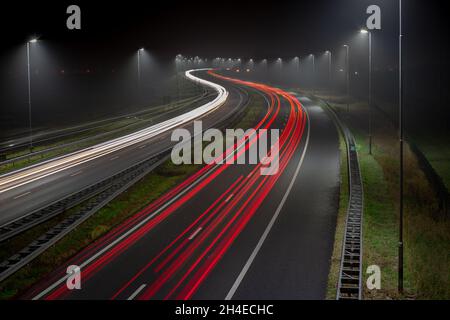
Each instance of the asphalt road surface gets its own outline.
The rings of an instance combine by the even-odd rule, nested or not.
[[[280,129],[279,171],[272,175],[261,175],[261,164],[215,164],[208,165],[77,255],[24,295],[24,299],[264,299],[321,299],[325,297],[327,280],[333,245],[339,190],[339,153],[338,134],[334,124],[325,111],[305,98],[298,98],[279,89],[212,75],[201,75],[229,89],[237,86],[245,90],[256,90],[265,97],[266,103],[260,106],[268,112],[254,128]],[[74,264],[81,267],[81,290],[67,290],[66,267]],[[234,159],[245,156],[245,141],[240,141],[226,156]],[[246,140],[251,146],[258,142],[258,138]],[[228,102],[235,105],[237,99]]]
[[[0,192],[0,226],[24,216],[35,210],[39,209],[97,182],[109,177],[167,149],[175,144],[170,139],[171,130],[166,133],[111,153],[105,156],[83,163],[4,192]],[[202,118],[204,130],[236,112],[246,104],[247,96],[241,91],[230,85],[229,90],[229,96],[226,103],[214,112],[208,114]],[[192,125],[185,125],[186,128],[192,131]]]

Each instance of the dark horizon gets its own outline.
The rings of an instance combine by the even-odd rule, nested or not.
[[[136,49],[143,47],[152,63],[144,73],[149,88],[147,98],[151,102],[163,73],[167,79],[174,73],[174,57],[179,53],[188,57],[199,56],[203,58],[226,57],[260,60],[266,57],[272,65],[279,56],[287,61],[297,56],[305,60],[308,54],[313,53],[319,58],[326,49],[333,52],[333,70],[338,78],[338,69],[342,68],[344,51],[342,45],[348,42],[351,46],[350,70],[360,73],[361,79],[367,79],[367,44],[358,33],[367,18],[365,10],[369,4],[378,4],[382,11],[382,30],[373,31],[373,59],[375,96],[394,104],[397,99],[396,81],[398,74],[398,2],[384,0],[370,1],[366,0],[318,1],[307,0],[294,2],[286,1],[271,3],[228,1],[217,5],[209,2],[181,3],[165,3],[161,1],[149,3],[137,1],[118,4],[81,1],[76,2],[81,8],[81,30],[67,30],[66,25],[66,9],[72,2],[65,1],[54,3],[9,4],[5,11],[10,19],[2,19],[0,25],[4,31],[0,56],[0,81],[2,108],[1,116],[3,125],[27,126],[26,111],[26,66],[25,43],[32,37],[39,36],[39,44],[32,51],[32,69],[34,100],[34,119],[39,122],[39,115],[51,113],[55,115],[54,121],[61,122],[65,116],[56,117],[62,106],[76,119],[76,114],[88,110],[103,114],[109,110],[109,105],[114,104],[118,110],[134,104],[135,70]],[[404,58],[406,103],[412,105],[429,101],[431,113],[430,121],[442,122],[448,112],[443,106],[449,101],[448,84],[449,61],[447,57],[448,39],[444,25],[445,12],[440,1],[404,1]],[[354,78],[353,94],[365,96],[367,89],[363,81]],[[410,119],[423,118],[419,106],[411,108]],[[309,85],[305,81],[289,85]],[[424,93],[437,90],[432,96]],[[45,111],[36,116],[36,110]],[[323,61],[318,69],[324,70]]]

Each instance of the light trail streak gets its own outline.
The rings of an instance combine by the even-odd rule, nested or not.
[[[0,193],[6,192],[13,189],[43,178],[84,163],[104,156],[131,146],[161,134],[211,113],[224,104],[228,96],[228,92],[224,87],[214,83],[197,77],[192,74],[193,72],[209,70],[211,69],[196,69],[185,72],[186,77],[191,80],[214,89],[218,94],[215,99],[195,109],[183,114],[131,134],[102,143],[55,159],[1,176],[0,177]]]
[[[139,298],[144,299],[150,298],[180,269],[184,262],[191,257],[196,249],[210,237],[215,230],[219,232],[191,265],[181,279],[165,298],[170,298],[181,287],[181,291],[176,295],[176,299],[187,299],[191,297],[249,221],[270,191],[289,162],[301,140],[306,121],[299,101],[281,90],[238,80],[217,76],[225,79],[253,87],[265,92],[270,96],[271,104],[268,112],[256,127],[261,126],[266,122],[265,128],[270,126],[278,115],[280,107],[280,96],[284,98],[289,102],[291,107],[287,123],[280,137],[282,151],[280,157],[280,172],[273,176],[260,176],[257,171],[260,164],[256,165],[246,177],[240,176],[227,190],[224,194],[220,197],[181,234],[168,246],[155,257],[114,295],[113,300],[134,282],[145,271],[181,240],[172,252],[156,267],[155,272],[161,271],[167,264],[171,263],[163,273]],[[88,280],[92,275],[137,241],[150,230],[179,208],[183,204],[188,201],[226,169],[228,165],[207,165],[172,191],[163,196],[148,207],[137,214],[127,222],[106,236],[104,240],[95,245],[83,255],[83,259],[93,252],[119,235],[141,219],[159,207],[193,182],[203,178],[195,187],[157,215],[140,226],[122,239],[96,260],[91,260],[83,271],[84,281]],[[257,140],[259,136],[245,144],[244,150],[239,149],[243,142],[237,143],[231,149],[226,151],[227,156],[235,153],[234,157],[239,157],[253,143]],[[52,299],[61,298],[67,291],[63,284],[47,296],[46,299]],[[194,229],[203,231],[191,239],[182,237]],[[211,258],[207,262],[201,260],[208,254]],[[225,222],[225,226],[218,231],[218,226]],[[227,201],[222,200],[227,196],[234,195]],[[231,210],[237,207],[237,213],[231,214]],[[190,280],[182,287],[183,283],[190,276]],[[238,203],[245,199],[243,204],[238,207]],[[211,174],[203,179],[207,173]],[[229,222],[224,220],[230,218]]]

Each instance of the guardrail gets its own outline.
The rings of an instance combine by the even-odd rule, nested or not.
[[[123,171],[112,177],[107,179],[108,183],[99,183],[101,190],[96,192],[96,195],[90,197],[81,193],[79,196],[87,202],[75,213],[65,219],[49,230],[15,254],[0,264],[0,282],[7,278],[16,272],[37,257],[42,253],[107,204],[120,194],[129,188],[134,184],[167,159],[171,149],[169,148],[158,155],[143,161],[130,168]],[[225,118],[214,123],[213,126],[224,128],[228,124],[235,122],[242,113],[248,104],[248,101],[234,113],[230,114]],[[52,214],[54,215],[45,217],[41,216],[37,217],[38,221],[29,220],[27,229],[56,215],[57,213]],[[21,232],[17,230],[14,234]],[[23,225],[18,228],[25,228]],[[76,196],[72,194],[70,197]],[[26,218],[32,216],[28,215]]]
[[[74,214],[68,217],[46,232],[17,253],[1,263],[0,264],[0,281],[2,281],[17,271],[38,256],[95,213],[106,205],[115,198],[134,184],[167,159],[168,154],[153,158],[124,171],[122,176],[108,187],[89,200],[84,206]]]
[[[10,165],[22,160],[26,160],[33,157],[45,155],[47,153],[63,149],[69,147],[74,147],[90,141],[95,141],[110,136],[115,133],[119,133],[139,124],[138,122],[134,122],[110,131],[101,133],[74,141],[53,146],[48,148],[7,159],[0,159],[0,166]],[[188,106],[208,97],[208,93],[204,93],[198,97],[195,97],[186,102],[184,101],[178,101],[173,103],[169,112],[172,112],[184,107]],[[124,119],[128,117],[135,117],[144,115],[147,117],[153,115],[158,116],[159,109],[169,108],[166,106],[155,107],[155,110],[150,110],[141,111],[125,116],[114,118],[112,119]],[[96,127],[92,127],[81,131],[81,132],[96,129]],[[152,123],[154,119],[142,120],[142,121]],[[75,132],[71,134],[77,134],[79,132]],[[110,123],[106,123],[103,125],[112,124]],[[51,139],[57,139],[57,136]],[[65,136],[70,138],[70,135]],[[50,140],[48,139],[43,142]]]

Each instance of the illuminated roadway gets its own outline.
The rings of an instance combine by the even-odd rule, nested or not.
[[[329,265],[332,251],[339,192],[339,147],[337,130],[327,113],[307,99],[296,97],[277,88],[236,80],[210,73],[201,77],[225,87],[231,93],[231,88],[237,86],[244,90],[257,91],[265,97],[266,103],[260,105],[267,113],[254,128],[282,128],[280,136],[280,170],[276,175],[260,175],[260,165],[211,164],[206,166],[81,252],[25,294],[23,298],[48,299],[320,299],[325,297]],[[66,285],[66,267],[72,263],[81,267],[82,290],[68,291]],[[226,157],[242,157],[246,146],[242,141],[226,152]],[[236,100],[228,100],[226,104],[236,104]],[[256,143],[256,139],[250,139],[250,144]]]
[[[168,148],[174,144],[170,139],[170,134],[173,128],[184,126],[191,130],[189,126],[193,119],[202,119],[205,129],[230,116],[246,103],[246,98],[244,94],[233,87],[228,92],[222,87],[215,84],[200,80],[195,80],[216,90],[217,94],[214,99],[193,110],[157,124],[145,129],[77,152],[8,174],[0,176],[0,226],[20,218],[33,211],[78,191],[90,185],[107,178]],[[192,71],[186,71],[186,76],[193,79]],[[196,71],[200,73],[206,71]]]

